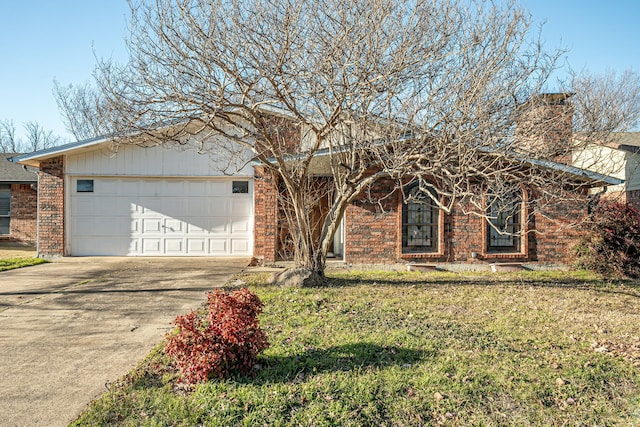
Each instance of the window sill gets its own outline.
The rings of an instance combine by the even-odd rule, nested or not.
[[[528,255],[524,253],[518,252],[489,252],[483,254],[483,258],[488,259],[524,259],[528,257]]]
[[[411,259],[432,258],[440,258],[445,255],[444,254],[440,252],[430,252],[426,253],[401,253],[400,256],[401,259]]]

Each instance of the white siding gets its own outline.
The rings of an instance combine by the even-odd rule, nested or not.
[[[251,153],[232,143],[221,144],[210,146],[210,152],[199,153],[197,144],[184,146],[175,144],[165,144],[158,146],[145,148],[136,145],[120,144],[115,151],[107,145],[102,145],[92,151],[67,155],[65,167],[67,175],[100,176],[189,176],[193,177],[238,176],[248,177],[253,175],[253,168],[247,163],[251,158]]]

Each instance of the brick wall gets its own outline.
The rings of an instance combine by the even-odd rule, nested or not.
[[[542,263],[560,264],[571,264],[575,258],[573,254],[573,249],[580,235],[580,225],[587,215],[587,211],[582,202],[578,201],[566,201],[566,202],[545,208],[544,215],[537,215],[531,229],[538,231],[530,237],[534,239],[534,247],[530,249],[532,260]]]
[[[31,184],[11,184],[11,202],[10,238],[28,243],[35,244],[37,239],[37,192],[31,188]]]
[[[457,206],[448,216],[451,224],[450,228],[445,234],[445,242],[447,257],[442,261],[455,262],[475,262],[485,258],[483,255],[485,251],[485,239],[486,221],[478,216],[466,214],[464,210]],[[475,254],[475,259],[472,254]]]
[[[398,259],[399,229],[398,201],[401,195],[397,191],[393,196],[385,199],[381,206],[376,203],[370,203],[365,195],[359,196],[347,209],[345,213],[345,261],[352,263],[393,263]],[[371,191],[372,196],[386,196],[394,183],[386,180],[380,180],[372,186]]]
[[[397,190],[390,197],[386,197],[381,205],[369,201],[367,195],[360,195],[345,211],[345,262],[357,264],[387,264],[413,262],[460,262],[465,263],[516,262],[537,262],[551,264],[570,264],[573,260],[572,249],[577,240],[580,228],[570,226],[570,222],[583,218],[587,212],[584,204],[567,202],[545,210],[544,215],[529,215],[523,211],[522,218],[531,218],[527,226],[528,233],[521,244],[521,253],[486,253],[487,224],[483,218],[466,214],[462,206],[457,206],[449,215],[441,211],[440,219],[438,252],[422,254],[402,254],[402,196]],[[256,257],[268,263],[278,260],[278,226],[277,191],[271,178],[260,168],[255,169],[255,241],[254,253]],[[380,179],[369,191],[373,198],[387,195],[396,182]]]
[[[39,179],[39,195],[38,200],[39,220],[38,255],[46,257],[55,256],[63,256],[65,244],[64,237],[65,233],[64,226],[64,164],[63,157],[60,156],[55,158],[46,160],[40,164]]]
[[[461,206],[456,207],[451,214],[441,213],[442,217],[439,230],[441,234],[440,247],[438,253],[416,254],[403,254],[401,246],[402,206],[401,194],[397,193],[392,197],[388,198],[381,209],[377,204],[370,204],[363,195],[347,208],[345,226],[345,262],[359,264],[378,264],[404,262],[460,262],[467,263],[516,262],[537,262],[549,264],[571,264],[573,260],[573,248],[579,234],[579,227],[575,224],[587,214],[585,204],[577,202],[566,202],[545,210],[544,215],[532,215],[527,227],[529,233],[521,244],[522,249],[520,253],[486,253],[486,236],[487,224],[483,218],[465,213]],[[374,193],[386,194],[391,184],[380,181],[374,188]]]
[[[275,262],[277,255],[277,220],[276,216],[277,208],[277,190],[273,179],[270,174],[260,167],[255,167],[254,180],[254,257],[265,262]]]

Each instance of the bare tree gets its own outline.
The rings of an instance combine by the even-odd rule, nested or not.
[[[640,125],[640,73],[628,69],[619,74],[612,70],[606,72],[602,74],[594,74],[587,71],[578,72],[572,72],[568,90],[575,93],[574,102],[575,108],[574,125],[575,131],[596,140],[602,141],[611,135],[631,129],[637,129]]]
[[[20,151],[19,146],[20,146],[20,142],[16,136],[16,129],[13,120],[5,119],[0,121],[0,152],[9,153],[16,153]]]
[[[146,0],[132,3],[131,33],[128,43],[130,62],[124,65],[100,61],[96,76],[113,124],[112,134],[135,135],[131,142],[185,142],[197,134],[204,148],[217,149],[205,136],[222,135],[249,149],[281,190],[281,207],[289,220],[287,227],[296,264],[322,275],[332,238],[348,205],[365,194],[374,203],[391,195],[374,193],[371,186],[384,177],[400,189],[411,180],[426,188],[437,185],[438,195],[431,201],[447,212],[460,205],[470,213],[487,217],[486,193],[489,188],[496,204],[523,184],[542,189],[529,199],[532,209],[559,196],[547,188],[550,181],[563,190],[567,172],[550,166],[567,154],[572,147],[548,150],[518,141],[534,130],[515,126],[525,118],[531,119],[537,103],[549,102],[534,97],[544,86],[561,52],[545,52],[531,28],[531,18],[517,3],[458,0],[424,1],[377,0]],[[560,114],[538,119],[533,140],[544,139],[569,117],[570,109],[560,108]],[[327,203],[325,214],[317,216],[319,199]],[[324,175],[324,184],[315,178]],[[559,105],[570,103],[563,97]]]
[[[23,151],[28,152],[32,152],[52,147],[60,143],[60,137],[53,134],[53,131],[44,129],[40,124],[34,121],[29,121],[24,124],[24,128],[26,133],[26,140],[22,145]]]
[[[54,81],[54,95],[62,118],[66,128],[78,140],[82,140],[107,135],[109,131],[105,123],[108,123],[109,119],[100,91],[89,83],[82,85],[71,85],[63,86],[58,81]]]
[[[29,121],[24,123],[25,139],[20,138],[16,134],[16,127],[11,119],[0,120],[0,152],[17,153],[31,152],[52,147],[62,142],[61,138],[53,133],[51,130],[46,130],[38,123],[34,121]]]

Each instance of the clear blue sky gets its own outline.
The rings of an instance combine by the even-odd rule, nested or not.
[[[34,120],[68,140],[73,139],[64,129],[52,92],[54,78],[64,84],[82,84],[90,79],[95,63],[95,55],[123,60],[125,56],[124,38],[129,12],[126,0],[0,0],[0,119],[13,119],[21,134],[23,122]],[[586,68],[594,72],[602,72],[608,69],[619,71],[631,68],[640,73],[640,0],[521,0],[533,15],[536,22],[546,21],[542,31],[548,48],[563,47],[570,49],[563,60],[577,70]]]

